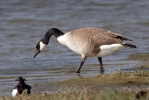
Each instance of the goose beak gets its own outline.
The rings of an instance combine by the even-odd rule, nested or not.
[[[41,51],[36,51],[34,57],[35,58],[40,52]]]

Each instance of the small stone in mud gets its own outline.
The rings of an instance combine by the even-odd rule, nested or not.
[[[145,91],[141,91],[136,94],[136,99],[139,99],[147,94],[147,92]]]
[[[36,83],[34,84],[33,85],[33,86],[37,86],[39,84]]]
[[[127,83],[135,83],[132,81],[127,81]]]

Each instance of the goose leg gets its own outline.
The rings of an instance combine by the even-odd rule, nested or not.
[[[102,62],[102,57],[98,57],[98,60],[100,64],[100,72],[103,73],[104,73],[104,70]]]
[[[81,61],[80,65],[76,71],[76,73],[80,73],[81,68],[83,65],[87,57],[83,56],[85,57],[82,57],[82,61]]]

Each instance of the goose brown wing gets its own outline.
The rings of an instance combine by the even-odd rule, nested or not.
[[[87,41],[91,41],[95,43],[96,44],[100,45],[107,44],[121,43],[124,41],[122,40],[127,40],[131,41],[131,40],[119,34],[115,33],[113,33],[113,32],[98,28],[92,27],[85,27],[87,28],[83,28],[71,31],[71,33],[73,36],[74,37],[78,37],[75,39],[82,39],[79,41],[85,41],[83,42]]]
[[[67,33],[67,40],[70,42],[68,43],[71,48],[72,45],[75,49],[76,48],[80,49],[81,53],[82,53],[88,56],[92,57],[96,55],[100,50],[99,46],[102,45],[114,44],[117,43],[122,44],[123,39],[127,39],[128,38],[124,38],[124,36],[108,31],[98,28],[90,27],[85,27],[87,28],[83,28],[71,31],[68,35]]]

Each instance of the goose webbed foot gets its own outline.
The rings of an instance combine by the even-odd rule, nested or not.
[[[80,70],[77,70],[76,73],[80,73]]]
[[[105,70],[104,69],[100,69],[100,73],[103,74],[104,74]]]

